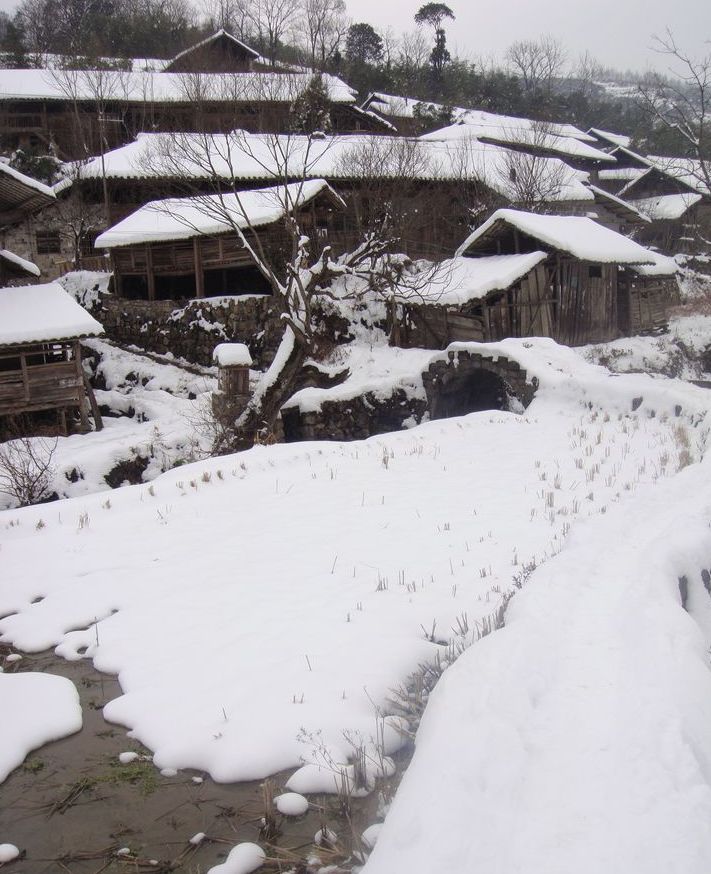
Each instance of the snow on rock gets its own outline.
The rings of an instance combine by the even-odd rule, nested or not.
[[[324,826],[316,832],[314,836],[314,843],[318,846],[334,846],[338,839],[338,835],[332,830],[325,826]]]
[[[237,844],[231,851],[224,862],[209,869],[207,874],[250,874],[262,866],[266,860],[266,854],[263,849],[256,844],[248,842]]]
[[[20,851],[15,845],[8,843],[2,843],[0,846],[0,864],[7,863],[15,860],[20,855]]]
[[[56,281],[83,307],[89,309],[99,304],[102,296],[109,293],[109,285],[113,274],[109,272],[79,270],[81,271],[70,271]]]
[[[306,813],[309,807],[308,799],[299,793],[289,792],[275,797],[274,802],[279,812],[286,816],[298,817]]]
[[[361,839],[366,848],[371,849],[375,846],[383,826],[383,823],[375,823],[364,830],[361,836]]]
[[[119,762],[124,765],[132,763],[140,758],[139,754],[131,751],[119,753]]]
[[[73,683],[66,678],[53,675],[30,672],[12,674],[0,673],[0,713],[4,715],[0,722],[0,782],[4,781],[13,769],[22,763],[29,752],[50,741],[56,740],[79,731],[82,726],[82,716],[78,693]]]
[[[711,562],[711,458],[665,482],[641,488],[639,494],[597,518],[577,522],[562,553],[538,569],[508,607],[505,627],[466,651],[435,687],[418,732],[415,756],[401,784],[364,874],[473,870],[536,874],[629,874],[704,874],[711,869],[711,674],[707,660],[711,634],[711,599],[700,574]]]
[[[218,367],[252,366],[252,359],[248,347],[242,343],[219,343],[213,351],[213,360]]]

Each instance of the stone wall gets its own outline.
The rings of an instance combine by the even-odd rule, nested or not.
[[[427,404],[424,399],[408,396],[403,389],[396,389],[389,398],[376,397],[372,392],[351,399],[335,401],[325,401],[318,412],[302,412],[295,406],[282,411],[282,419],[285,438],[287,442],[302,440],[355,440],[402,429],[409,425],[418,424],[426,418]]]
[[[62,195],[56,204],[48,206],[37,213],[4,230],[0,236],[1,246],[36,264],[42,273],[39,279],[28,278],[27,283],[45,282],[58,278],[60,274],[60,263],[72,261],[75,255],[72,228],[83,224],[85,228],[97,231],[105,228],[106,224],[102,206],[82,204],[74,194]],[[38,231],[59,231],[60,252],[39,254],[37,250],[37,240],[36,236]],[[102,253],[92,251],[91,255],[98,256]]]
[[[256,367],[266,367],[272,361],[283,332],[278,310],[271,296],[253,296],[214,298],[188,301],[184,304],[173,301],[136,301],[117,298],[109,294],[102,296],[98,306],[92,309],[92,314],[102,323],[109,338],[124,345],[135,345],[147,350],[163,354],[168,352],[200,365],[211,365],[214,346],[222,342],[242,342],[248,346]]]
[[[422,375],[422,379],[427,397],[427,403],[431,418],[441,418],[439,409],[441,396],[445,393],[448,387],[455,379],[459,380],[484,371],[492,374],[501,380],[509,395],[517,399],[523,407],[527,407],[533,399],[538,383],[535,377],[529,381],[525,370],[515,361],[502,356],[463,351],[448,351],[433,361]]]

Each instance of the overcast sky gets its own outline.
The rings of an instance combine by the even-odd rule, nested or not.
[[[606,66],[643,71],[651,66],[663,69],[665,62],[651,51],[652,37],[670,27],[681,45],[697,56],[711,52],[711,0],[595,0],[583,3],[576,0],[453,0],[449,4],[456,15],[456,21],[449,23],[447,28],[450,47],[471,57],[500,57],[508,45],[518,39],[533,38],[548,32],[562,41],[573,60],[586,51]],[[422,2],[406,0],[346,0],[350,17],[355,21],[367,21],[380,28],[391,27],[398,33],[415,27],[413,17]],[[17,0],[0,0],[0,9],[11,11],[17,6]]]

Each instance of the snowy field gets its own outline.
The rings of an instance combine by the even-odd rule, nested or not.
[[[266,447],[176,468],[145,484],[1,514],[0,641],[30,653],[53,647],[66,659],[91,658],[100,670],[117,674],[123,693],[103,713],[151,749],[158,769],[199,769],[222,781],[255,779],[285,768],[298,768],[289,787],[301,792],[336,789],[342,766],[356,783],[352,762],[364,753],[368,780],[393,768],[388,757],[406,741],[407,727],[390,702],[422,663],[466,653],[443,676],[418,735],[415,758],[367,870],[427,872],[471,867],[481,857],[492,871],[559,871],[709,871],[711,840],[698,824],[711,813],[711,760],[705,603],[699,573],[711,564],[706,450],[709,425],[707,391],[677,380],[614,374],[547,340],[509,341],[490,348],[516,358],[541,385],[525,416],[492,411],[423,425],[409,431],[352,443],[308,443]],[[66,695],[61,719],[28,684],[26,697],[51,738],[74,729]],[[10,735],[0,723],[0,740],[10,766],[41,740]],[[513,591],[506,627],[467,649]],[[688,574],[693,617],[681,609],[678,575]],[[160,379],[142,401],[159,404]],[[521,593],[516,586],[537,565]],[[0,674],[0,700],[9,680]]]

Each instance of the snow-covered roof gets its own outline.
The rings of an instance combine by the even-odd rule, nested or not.
[[[262,180],[286,176],[290,178],[315,177],[331,180],[365,178],[369,174],[376,178],[399,178],[403,167],[417,179],[453,181],[479,180],[508,200],[516,202],[516,186],[510,179],[510,150],[475,140],[439,142],[380,135],[333,136],[313,141],[304,136],[278,136],[235,131],[229,134],[141,134],[134,142],[77,166],[78,175],[88,178],[130,179],[153,178],[205,179],[215,175],[225,179]],[[585,183],[588,174],[570,168],[557,158],[540,158],[540,172],[555,178],[556,184],[549,195],[550,201],[594,201],[594,196]]]
[[[366,109],[375,108],[379,113],[396,118],[414,118],[416,107],[429,108],[436,112],[451,112],[452,120],[473,125],[485,125],[491,128],[512,127],[516,129],[542,123],[528,119],[503,115],[466,107],[450,106],[428,100],[376,92],[371,92],[361,106]],[[545,122],[546,129],[557,136],[574,138],[584,142],[594,143],[596,139],[570,123],[551,123]]]
[[[588,132],[593,135],[596,139],[600,139],[614,146],[621,146],[627,148],[631,147],[632,138],[627,135],[609,132],[598,128],[590,128]]]
[[[51,186],[49,186],[13,168],[7,163],[0,161],[0,175],[4,175],[26,187],[46,196],[48,198],[55,199],[55,194]]]
[[[31,275],[39,277],[41,270],[32,262],[22,258],[14,253],[6,249],[0,249],[0,259],[4,260],[21,271]]]
[[[488,256],[473,258],[460,256],[441,262],[432,273],[424,287],[414,290],[406,284],[396,291],[396,298],[402,302],[416,304],[421,303],[438,306],[458,306],[473,300],[482,299],[491,292],[508,288],[528,273],[538,264],[547,258],[546,252],[537,251],[532,253],[522,254]]]
[[[221,39],[227,39],[241,49],[255,60],[260,58],[259,53],[231,34],[223,28],[220,29],[208,37],[180,52],[165,65],[165,69],[168,70],[170,66],[180,59],[213,43]]]
[[[16,345],[74,339],[102,334],[103,326],[91,316],[56,282],[39,285],[4,288],[0,289],[0,346]]]
[[[598,171],[599,180],[626,181],[635,180],[648,171],[640,167],[621,167],[607,168],[607,167]]]
[[[663,195],[638,199],[631,201],[637,208],[647,214],[653,221],[674,220],[681,218],[691,207],[702,199],[702,193],[684,193]]]
[[[711,191],[706,181],[702,168],[701,162],[697,159],[681,157],[672,157],[647,155],[646,160],[652,168],[670,177],[698,193],[706,196],[711,195]]]
[[[235,193],[157,200],[149,202],[100,235],[95,242],[95,247],[104,249],[149,242],[161,242],[230,232],[236,227],[240,228],[257,227],[276,222],[293,209],[300,207],[325,191],[345,209],[345,203],[322,178],[291,184]]]
[[[220,343],[213,349],[213,360],[217,366],[222,368],[238,366],[243,366],[250,367],[252,364],[252,358],[248,348],[244,343]]]
[[[590,183],[590,189],[594,194],[597,201],[601,201],[607,208],[616,213],[624,215],[625,219],[629,221],[637,221],[648,223],[651,221],[649,215],[635,205]]]
[[[420,139],[432,141],[437,140],[444,141],[471,138],[503,144],[515,145],[539,151],[543,150],[570,157],[615,164],[616,158],[590,145],[579,138],[559,133],[561,126],[550,125],[526,119],[497,115],[487,112],[470,110],[459,119],[456,123],[423,135]]]
[[[649,250],[654,263],[645,265],[640,264],[629,266],[632,271],[643,276],[673,276],[680,273],[680,267],[674,259],[656,252]]]
[[[206,73],[201,74],[139,71],[129,72],[112,70],[92,71],[29,69],[0,69],[0,100],[64,100],[95,101],[98,93],[104,99],[122,103],[190,103],[197,99],[219,102],[292,102],[307,86],[313,77],[311,73],[280,72]],[[329,74],[323,74],[322,81],[330,100],[335,103],[355,103],[354,91],[340,79]]]
[[[576,216],[543,215],[508,209],[500,209],[493,214],[488,221],[470,235],[457,251],[457,255],[464,255],[473,248],[480,251],[484,239],[490,239],[507,226],[516,230],[553,249],[565,252],[581,260],[599,263],[634,264],[652,264],[654,260],[651,252],[628,238],[601,225],[589,218]]]

